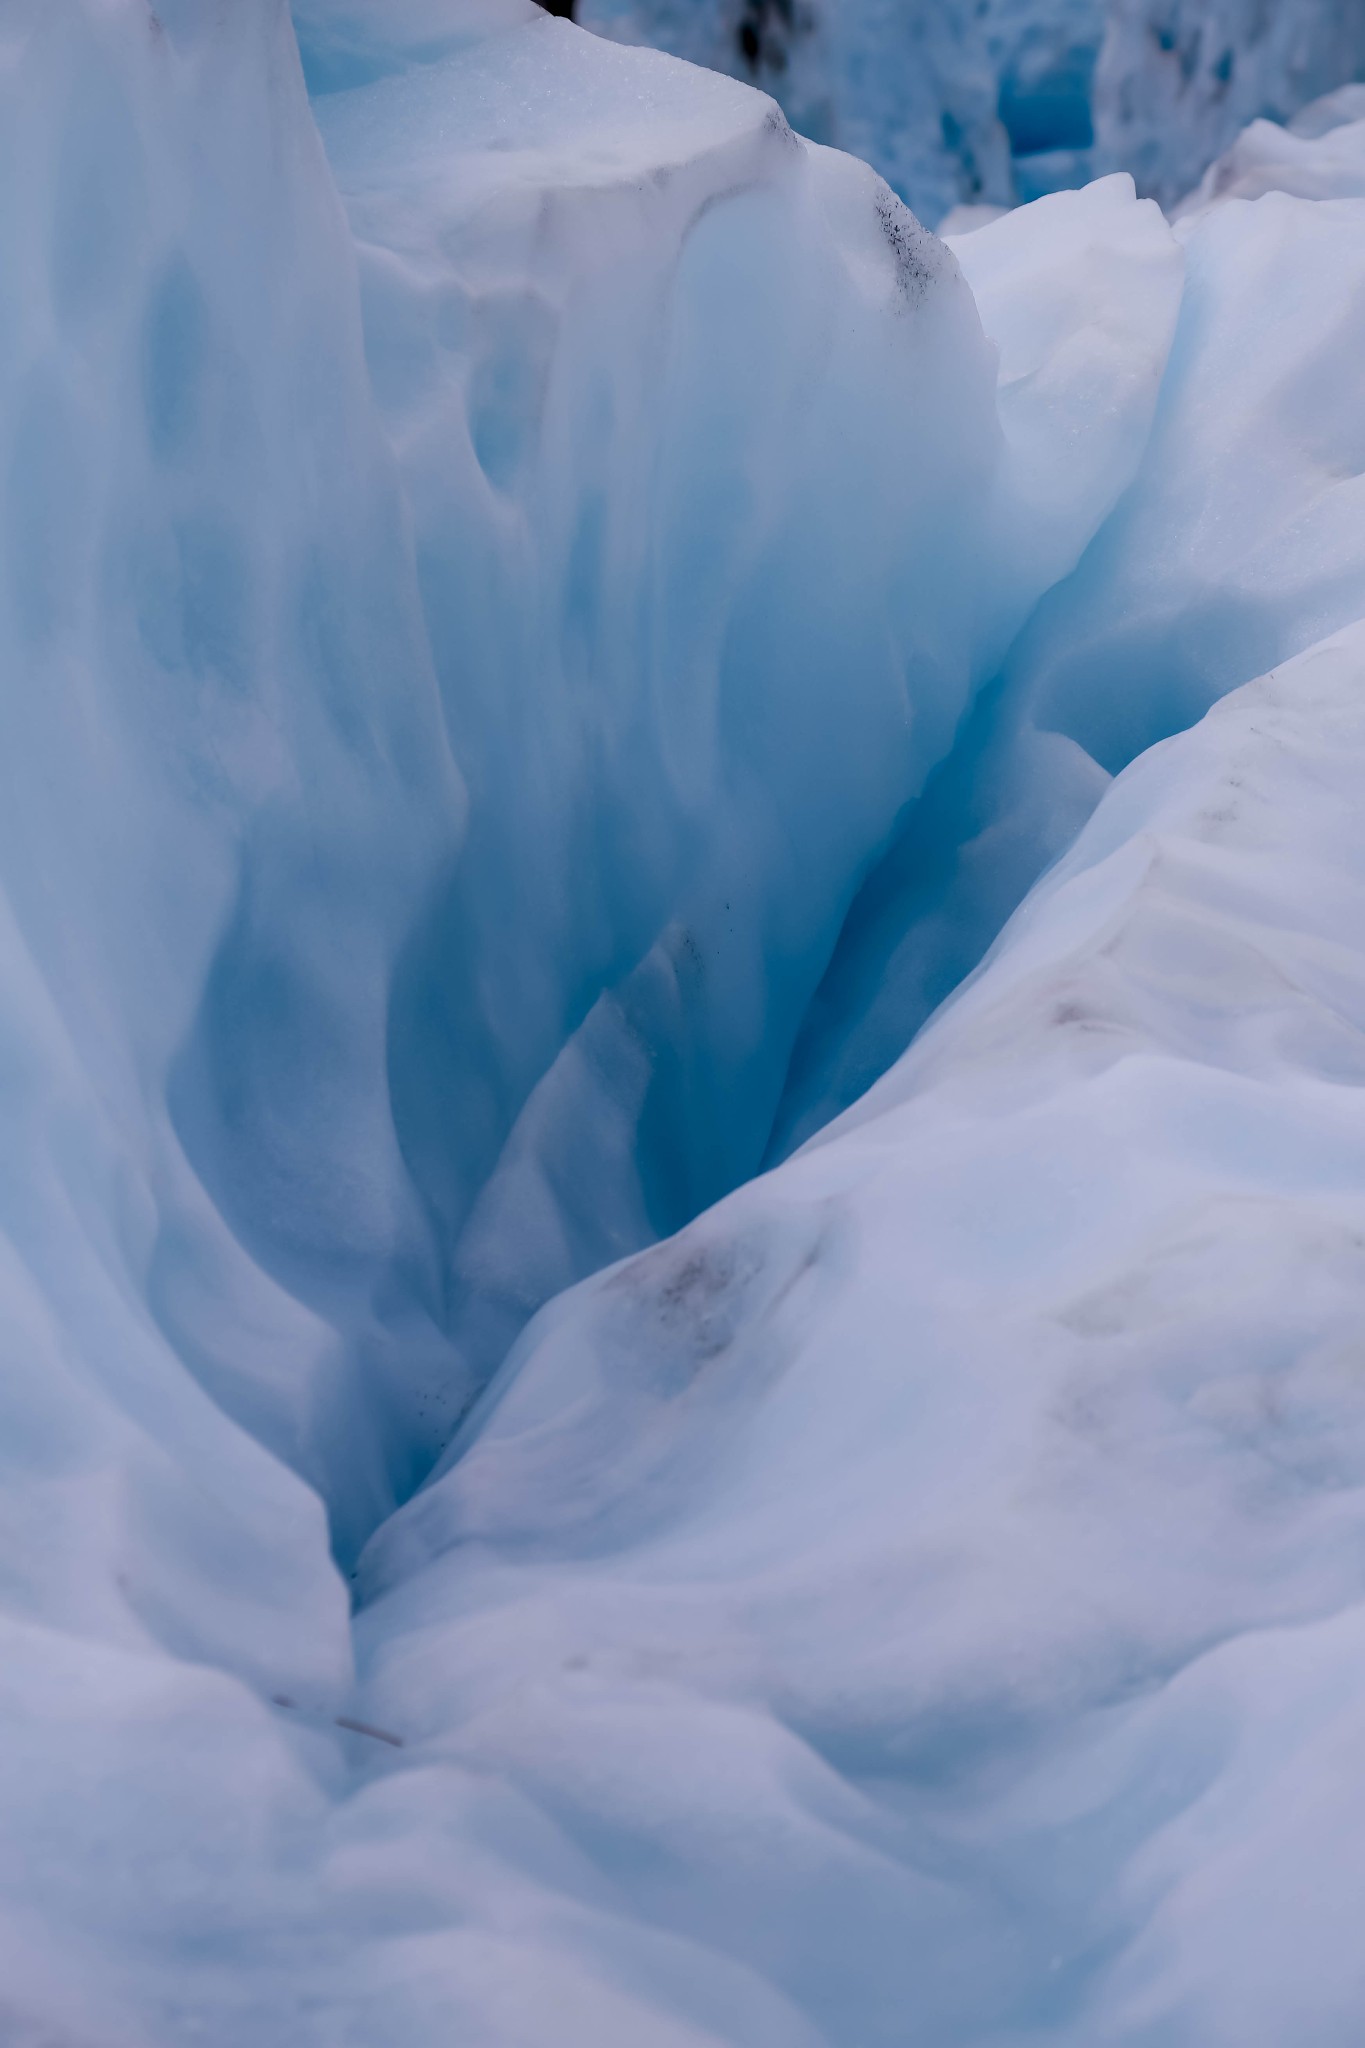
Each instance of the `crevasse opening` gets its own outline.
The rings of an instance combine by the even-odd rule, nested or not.
[[[1094,372],[1115,390],[1114,416],[1087,463],[1063,476],[1023,406],[1013,442],[1001,435],[991,346],[952,260],[866,171],[797,142],[770,108],[716,80],[706,86],[714,139],[671,168],[665,98],[586,185],[565,174],[564,150],[596,112],[566,91],[566,64],[589,65],[580,40],[533,21],[489,51],[415,60],[317,103],[319,123],[360,250],[368,362],[415,508],[418,579],[454,754],[472,763],[469,827],[455,864],[406,943],[390,996],[386,1060],[395,1131],[445,1273],[446,1402],[478,1393],[535,1307],[583,1275],[677,1229],[759,1169],[768,1148],[797,1034],[857,887],[949,754],[955,729],[1044,589],[1066,572],[1133,467],[1151,415],[1151,388],[1124,389],[1164,356],[1175,311],[1179,255],[1156,216],[1115,185],[1054,232],[1079,255],[1096,208],[1127,211],[1117,237],[1151,293],[1114,362],[1097,350]],[[592,90],[680,88],[658,60],[589,47]],[[514,136],[540,196],[488,198],[486,151]],[[484,83],[494,66],[516,80],[515,128]],[[493,204],[512,207],[490,272],[481,239]],[[562,273],[537,259],[548,210],[564,249]],[[1019,893],[1061,841],[1065,823],[1013,883]],[[1078,300],[1034,354],[1089,315]],[[656,184],[645,209],[630,198],[647,163]]]
[[[380,861],[357,891],[364,839],[308,868],[309,835],[337,833],[333,799],[255,805],[195,1010],[168,1067],[167,1103],[178,1147],[246,1255],[312,1318],[335,1365],[306,1375],[303,1407],[200,1356],[207,1385],[324,1493],[346,1568],[376,1523],[422,1481],[533,1311],[579,1278],[676,1230],[852,1103],[904,1049],[1085,818],[1112,771],[1262,662],[1235,648],[1240,593],[1199,671],[1128,733],[1118,688],[1111,733],[1095,728],[1094,690],[1052,703],[1092,569],[1123,524],[1151,421],[1179,301],[1180,248],[1119,180],[958,244],[956,263],[864,169],[797,140],[764,100],[517,10],[414,7],[402,17],[303,9],[304,68],[327,161],[311,165],[315,212],[345,206],[349,233],[332,292],[360,289],[344,444],[348,494],[374,532],[362,575],[313,553],[285,595],[279,673],[307,672]],[[213,502],[174,514],[162,595],[139,600],[139,646],[155,666],[249,697],[260,606],[228,510]],[[208,434],[232,433],[228,343],[199,269],[170,229],[140,348],[149,464],[195,478]],[[375,729],[366,693],[413,702],[410,678],[427,694],[406,746],[451,765],[415,796],[412,768]],[[196,1254],[167,1247],[154,1297],[173,1343],[197,1347]],[[372,800],[377,743],[409,815],[395,832]],[[356,490],[350,449],[368,408],[377,488]],[[1141,651],[1141,702],[1153,708],[1169,657]],[[1078,464],[1067,441],[1070,403],[1094,446]],[[192,58],[203,32],[187,12],[171,41]],[[370,984],[364,1011],[340,991],[350,965]],[[1179,337],[1159,406],[1179,397]]]

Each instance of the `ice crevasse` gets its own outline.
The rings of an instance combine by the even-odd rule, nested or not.
[[[1365,215],[1349,101],[1290,141],[1252,130],[1172,227],[1120,177],[1045,199],[945,248],[861,164],[797,139],[761,94],[499,0],[377,5],[16,0],[0,31],[0,761],[3,1646],[0,1650],[0,2040],[17,2044],[574,2043],[1350,2043],[1358,2032],[1360,1477],[1360,691],[1365,585],[1358,338],[1365,307]]]

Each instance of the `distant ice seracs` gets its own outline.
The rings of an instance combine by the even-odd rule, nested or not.
[[[1315,96],[1365,74],[1365,16],[1353,0],[1299,0],[1276,6],[1258,0],[904,0],[579,0],[578,18],[597,32],[656,46],[753,81],[780,100],[797,130],[868,158],[924,220],[935,226],[960,204],[1012,205],[1114,170],[1129,170],[1142,191],[1168,206],[1195,185],[1211,160],[1259,115],[1285,120]]]
[[[1263,119],[1255,120],[1209,168],[1198,186],[1173,209],[1173,219],[1191,218],[1224,199],[1253,200],[1273,191],[1308,199],[1365,198],[1365,85],[1352,84],[1311,104],[1285,126]]]

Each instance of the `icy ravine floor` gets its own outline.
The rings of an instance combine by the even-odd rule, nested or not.
[[[962,246],[966,283],[862,169],[799,147],[758,98],[645,55],[602,52],[516,4],[310,2],[300,14],[327,162],[279,6],[23,7],[0,66],[0,394],[4,395],[3,1643],[0,1644],[0,2041],[119,2048],[183,2043],[1353,2043],[1361,1993],[1351,1903],[1357,1892],[1360,637],[1291,657],[1364,612],[1356,153],[1248,141],[1219,188],[1297,180],[1306,197],[1217,203],[1176,238],[1118,182],[1048,203]],[[648,1179],[659,1130],[584,1024],[641,962],[678,1053],[706,1044],[676,1128],[700,1145],[739,1077],[771,1104],[787,1047],[858,884],[990,680],[992,772],[948,898],[984,932],[1102,787],[1109,767],[1232,690],[1203,726],[1142,756],[981,971],[869,1100],[679,1238],[562,1297],[523,1339],[447,1474],[386,1521],[449,1430],[452,1414],[604,1194]],[[527,1260],[521,1298],[479,1333],[452,1316],[450,1244],[497,1158],[502,1245]],[[421,1123],[465,1143],[463,1113],[424,1095],[441,1037],[506,1052],[471,1099],[486,1123],[445,1163]],[[382,1521],[353,1638],[320,1497],[344,1555]],[[753,893],[732,953],[693,875],[744,875]],[[559,1170],[555,1130],[617,1132],[587,1176]],[[433,932],[469,950],[439,1001],[422,992]],[[687,610],[701,571],[738,564],[700,621]],[[688,989],[686,931],[724,970]]]

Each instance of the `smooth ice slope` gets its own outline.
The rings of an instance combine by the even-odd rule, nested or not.
[[[665,48],[693,61],[755,80],[779,99],[797,130],[866,157],[931,225],[963,201],[1010,205],[1115,169],[1134,173],[1140,190],[1168,204],[1183,195],[1246,124],[1262,116],[1284,121],[1312,97],[1365,74],[1365,19],[1353,0],[1298,0],[1278,6],[1255,0],[893,0],[585,0],[578,0],[577,17],[599,33]]]
[[[1073,852],[1011,925],[990,964],[865,1103],[815,1145],[663,1246],[570,1294],[538,1321],[468,1430],[455,1469],[393,1522],[369,1554],[360,1640],[369,1711],[407,1727],[450,1798],[470,1771],[516,1786],[590,1858],[620,1931],[596,1944],[615,1970],[650,1971],[667,2011],[686,2011],[646,1949],[660,1923],[699,1945],[686,1985],[711,1984],[703,1957],[725,1958],[781,1990],[790,2014],[750,2018],[734,1990],[713,2029],[726,2042],[974,2043],[1199,2042],[1209,2048],[1348,2048],[1365,1993],[1353,1901],[1364,1878],[1359,1788],[1340,1762],[1362,1738],[1365,1488],[1358,1358],[1365,1225],[1365,828],[1365,632],[1358,628],[1228,698],[1193,733],[1154,749],[1111,790]]]

